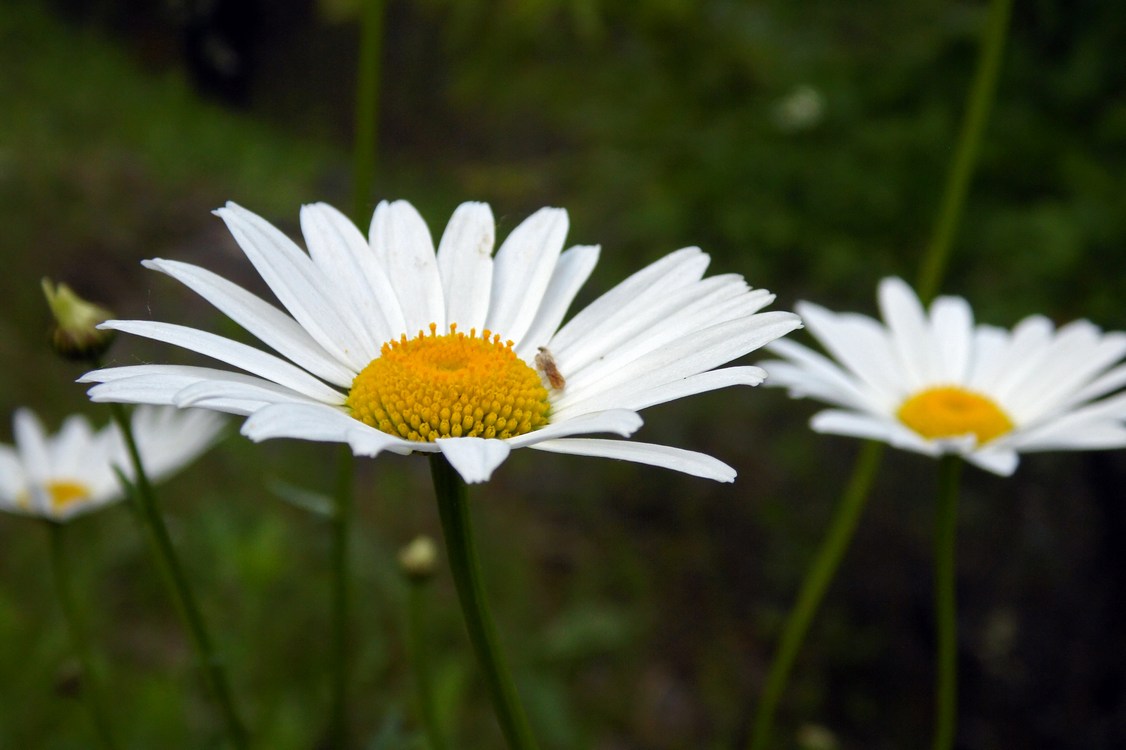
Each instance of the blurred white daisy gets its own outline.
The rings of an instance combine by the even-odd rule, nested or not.
[[[64,521],[121,499],[125,494],[114,471],[116,466],[131,480],[135,475],[121,433],[115,423],[95,432],[84,416],[68,416],[57,435],[48,435],[38,418],[29,409],[18,409],[13,418],[15,446],[0,445],[0,509],[16,513],[43,517],[55,521]],[[214,442],[225,421],[221,415],[201,410],[179,410],[170,408],[140,407],[132,415],[132,427],[147,475],[154,481],[169,475],[190,463]]]
[[[758,312],[774,298],[733,274],[703,278],[709,257],[695,247],[679,250],[634,274],[560,326],[567,310],[599,258],[597,246],[563,248],[569,220],[563,209],[543,208],[515,227],[493,256],[495,224],[487,204],[465,203],[456,210],[435,250],[427,225],[409,202],[379,203],[367,238],[342,214],[324,203],[302,207],[301,224],[309,254],[264,219],[232,203],[216,212],[287,312],[207,270],[181,262],[157,259],[144,264],[183,282],[281,356],[193,328],[153,321],[110,321],[106,327],[167,342],[207,355],[246,373],[190,366],[148,365],[104,369],[86,374],[92,400],[204,407],[249,416],[241,431],[253,440],[282,437],[348,443],[356,455],[441,451],[467,482],[485,481],[513,448],[528,447],[554,452],[609,457],[656,465],[722,481],[732,481],[736,472],[710,456],[665,446],[576,436],[600,433],[628,436],[641,426],[640,408],[731,385],[758,385],[766,373],[752,365],[713,370],[801,326],[792,312]]]
[[[878,294],[884,324],[862,314],[836,314],[812,303],[799,303],[798,310],[810,331],[835,361],[792,341],[776,341],[769,349],[787,360],[761,363],[771,371],[771,385],[788,387],[792,396],[814,398],[840,407],[815,414],[810,425],[816,431],[885,441],[893,446],[933,456],[952,452],[985,469],[1006,476],[1015,470],[1020,452],[1119,448],[1126,445],[1126,393],[1116,393],[1126,382],[1126,333],[1105,333],[1085,319],[1058,328],[1042,316],[1027,317],[1011,331],[974,323],[971,308],[963,298],[949,296],[936,298],[927,315],[914,291],[899,278],[881,281]]]

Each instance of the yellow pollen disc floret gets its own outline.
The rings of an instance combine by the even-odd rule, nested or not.
[[[908,398],[897,411],[897,416],[901,422],[923,437],[929,439],[950,438],[972,434],[976,436],[979,445],[987,443],[1011,431],[1014,426],[1011,420],[995,402],[984,396],[953,385],[924,390]]]
[[[81,483],[71,481],[61,480],[48,482],[46,487],[51,499],[52,508],[57,511],[61,511],[73,504],[88,499],[90,495],[89,489]]]
[[[509,438],[530,432],[547,424],[550,410],[548,395],[537,372],[515,355],[511,341],[502,342],[499,336],[486,329],[479,338],[473,328],[468,335],[457,332],[455,323],[447,334],[437,335],[437,325],[431,323],[429,336],[420,331],[417,337],[408,340],[406,335],[382,345],[380,356],[367,365],[355,378],[346,401],[354,418],[387,433],[413,441],[428,442],[447,437]]]

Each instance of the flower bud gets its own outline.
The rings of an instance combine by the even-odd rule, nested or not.
[[[437,549],[435,543],[429,536],[421,535],[400,550],[398,558],[403,571],[413,582],[422,582],[430,578],[435,572],[437,561]]]
[[[45,277],[42,281],[42,288],[54,319],[50,329],[50,340],[55,351],[68,360],[95,361],[110,347],[115,331],[98,329],[97,325],[115,316],[108,310],[82,299],[63,283],[55,284]]]

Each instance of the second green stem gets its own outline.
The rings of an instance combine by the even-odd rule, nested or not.
[[[248,746],[246,731],[236,711],[223,666],[214,649],[199,607],[192,592],[186,575],[176,554],[162,516],[156,504],[155,494],[144,468],[128,415],[120,404],[110,403],[113,416],[121,431],[134,469],[133,481],[138,508],[144,524],[149,531],[155,554],[168,582],[177,606],[189,632],[200,668],[221,712],[231,744],[240,750]]]

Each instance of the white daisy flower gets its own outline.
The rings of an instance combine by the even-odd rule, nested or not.
[[[731,385],[758,385],[766,374],[752,365],[713,370],[801,326],[792,312],[758,312],[774,298],[733,274],[702,278],[710,258],[697,248],[682,248],[636,273],[560,326],[566,311],[598,260],[598,246],[563,248],[569,222],[565,210],[544,207],[516,227],[493,255],[495,224],[487,204],[466,202],[455,211],[435,251],[427,225],[409,202],[379,203],[366,238],[344,215],[326,204],[303,206],[300,219],[308,253],[262,218],[232,203],[216,212],[287,312],[194,264],[158,259],[144,263],[187,285],[281,356],[182,325],[150,321],[109,321],[106,327],[171,343],[206,355],[246,372],[189,366],[147,365],[104,369],[86,374],[92,400],[197,406],[248,416],[241,432],[255,441],[281,437],[348,443],[355,454],[442,452],[467,482],[485,482],[513,448],[530,447],[546,451],[624,459],[731,482],[736,472],[710,456],[665,446],[576,436],[602,432],[628,436],[641,426],[640,408]]]
[[[896,447],[933,456],[955,452],[980,467],[1000,475],[1012,475],[1021,452],[1120,448],[1126,445],[1126,392],[1115,393],[1126,383],[1126,333],[1105,333],[1085,319],[1057,328],[1043,316],[1030,316],[1011,331],[974,323],[971,308],[963,298],[949,296],[936,299],[927,314],[913,290],[899,278],[881,281],[878,294],[884,324],[860,314],[837,314],[811,303],[798,303],[800,316],[834,361],[792,341],[777,341],[768,348],[787,360],[761,363],[771,371],[770,385],[788,387],[793,397],[811,397],[842,408],[818,412],[810,424],[815,431],[884,441]]]
[[[0,445],[0,509],[62,522],[121,499],[124,492],[114,470],[116,466],[132,481],[134,472],[124,441],[115,423],[94,432],[85,417],[77,415],[68,416],[57,435],[48,435],[37,417],[28,409],[18,409],[13,418],[15,446]],[[139,407],[132,416],[132,428],[147,476],[154,481],[169,475],[190,463],[214,442],[225,421],[220,415],[197,409],[182,411],[169,408]]]

